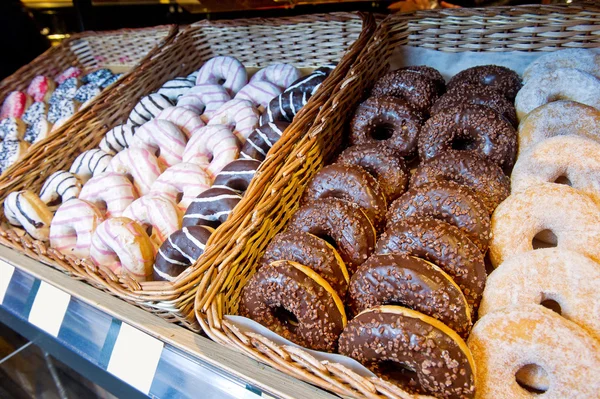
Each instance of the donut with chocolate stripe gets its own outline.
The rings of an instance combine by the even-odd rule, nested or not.
[[[289,124],[289,122],[277,121],[275,122],[269,122],[262,125],[257,128],[249,135],[240,152],[240,157],[250,159],[261,161],[265,159],[268,152],[273,145],[278,141]]]
[[[213,187],[203,192],[194,199],[192,201],[183,217],[183,221],[182,226],[186,227],[193,226],[207,226],[216,228],[226,221],[233,209],[242,198],[237,191],[227,187]]]
[[[99,148],[108,154],[115,155],[119,152],[129,147],[137,128],[136,126],[129,124],[122,124],[114,127],[106,133],[101,142]]]
[[[96,176],[106,170],[113,157],[109,154],[99,149],[93,149],[81,153],[75,160],[70,168],[69,172],[73,174],[83,182],[87,182],[92,176]]]
[[[6,198],[4,202],[5,215],[10,224],[16,226],[21,226],[35,239],[42,241],[46,241],[49,239],[50,227],[53,215],[44,202],[34,193],[28,190],[11,192]]]
[[[156,117],[163,109],[173,106],[173,103],[164,95],[157,93],[153,93],[142,98],[135,106],[131,112],[128,119],[127,123],[137,126],[141,125]]]
[[[213,182],[213,187],[228,187],[242,193],[246,191],[253,177],[260,166],[261,162],[253,159],[238,159],[225,166],[216,176]]]
[[[82,185],[78,178],[71,173],[63,170],[61,170],[54,173],[47,178],[42,187],[39,196],[41,200],[49,206],[56,205],[61,202],[66,202],[71,199],[78,197],[81,191]]]
[[[185,77],[177,77],[164,83],[161,88],[157,89],[157,93],[162,94],[170,100],[176,102],[178,98],[185,94],[190,88],[194,87],[194,83],[189,80]]]

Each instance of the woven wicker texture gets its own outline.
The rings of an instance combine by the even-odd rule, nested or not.
[[[53,77],[71,66],[76,66],[87,72],[103,67],[109,67],[118,72],[129,71],[146,58],[150,58],[165,44],[174,38],[178,30],[176,25],[166,25],[151,28],[135,29],[125,29],[113,31],[96,32],[92,31],[74,35],[64,41],[59,45],[48,50],[31,62],[0,82],[0,103],[12,91],[18,90],[22,91],[26,90],[32,79],[39,75]],[[51,134],[49,140],[61,135],[70,124],[83,116],[89,107],[85,108],[70,117],[62,127]],[[99,102],[117,88],[118,83],[106,89],[90,103],[90,107]],[[2,174],[14,176],[18,166],[14,165]],[[37,143],[30,147],[30,151],[37,147],[41,143]]]
[[[100,269],[90,262],[63,255],[27,235],[20,236],[16,230],[9,227],[3,214],[0,230],[0,242],[59,269],[173,322],[178,322],[196,331],[200,329],[193,312],[196,287],[211,278],[206,272],[218,256],[231,242],[235,243],[233,236],[239,222],[249,215],[270,181],[280,169],[287,155],[312,124],[320,108],[346,74],[352,63],[375,30],[374,18],[369,18],[364,25],[357,15],[343,13],[278,19],[256,19],[212,22],[204,21],[183,29],[173,42],[166,46],[121,83],[109,96],[105,96],[88,112],[74,123],[59,137],[30,152],[14,171],[12,178],[0,179],[0,200],[11,191],[25,189],[38,191],[47,177],[55,171],[68,168],[79,153],[97,146],[108,128],[125,121],[131,109],[141,97],[160,87],[164,82],[177,76],[186,75],[199,68],[204,62],[217,55],[228,55],[236,57],[248,67],[263,67],[276,62],[287,62],[297,66],[315,68],[333,61],[341,61],[339,65],[300,113],[262,165],[257,175],[266,177],[253,183],[242,201],[232,214],[229,221],[213,234],[207,246],[206,255],[197,264],[173,282],[137,282],[127,277],[118,277],[108,270]],[[344,56],[349,45],[356,41],[351,50]]]
[[[241,290],[255,271],[257,264],[271,238],[283,229],[298,207],[299,200],[307,183],[321,167],[324,161],[334,155],[352,112],[376,80],[385,73],[392,50],[399,45],[426,47],[448,52],[471,51],[552,51],[568,47],[596,47],[600,36],[600,8],[576,6],[569,7],[525,6],[524,7],[430,11],[389,17],[380,26],[345,78],[324,105],[307,135],[301,138],[286,159],[285,164],[266,189],[251,213],[242,221],[229,244],[212,257],[215,261],[206,271],[195,300],[195,314],[205,333],[216,341],[239,350],[260,361],[298,378],[342,395],[373,398],[414,398],[410,394],[379,378],[364,378],[339,364],[319,361],[302,349],[278,345],[259,334],[242,332],[223,318],[227,314],[236,314]],[[260,177],[252,183],[263,184]]]

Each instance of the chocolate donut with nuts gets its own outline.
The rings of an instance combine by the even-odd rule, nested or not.
[[[502,94],[513,103],[518,91],[522,88],[522,83],[521,79],[517,73],[510,69],[502,66],[492,65],[485,65],[483,66],[478,66],[466,69],[460,72],[450,79],[447,85],[448,92],[458,85],[467,84],[477,86],[484,86],[489,87]]]
[[[371,97],[379,97],[390,96],[403,99],[409,103],[413,108],[426,115],[428,115],[430,108],[441,94],[438,87],[439,83],[437,84],[424,73],[405,69],[400,69],[386,74],[376,82],[371,92]]]
[[[404,71],[402,70],[409,71],[419,73],[423,75],[433,81],[436,87],[438,94],[441,95],[446,91],[446,86],[445,79],[439,71],[434,68],[424,65],[420,65],[418,66],[408,66],[400,68],[399,70]]]

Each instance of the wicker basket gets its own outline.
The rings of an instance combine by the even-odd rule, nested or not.
[[[339,65],[297,116],[259,170],[258,175],[274,177],[281,167],[287,155],[313,122],[320,108],[349,70],[350,66],[375,30],[374,17],[365,17],[364,23],[356,14],[342,13],[277,19],[255,19],[213,22],[203,21],[183,29],[175,40],[142,65],[108,96],[104,96],[91,110],[65,130],[61,136],[30,152],[14,171],[11,178],[0,179],[0,199],[4,199],[9,192],[24,189],[38,191],[47,177],[55,171],[68,168],[79,153],[97,146],[108,128],[125,121],[131,109],[141,97],[160,87],[167,80],[190,73],[201,66],[203,62],[217,55],[229,55],[237,58],[248,67],[261,67],[278,62],[291,63],[299,67],[316,68],[324,64],[340,61]],[[8,226],[2,212],[0,231],[0,242],[106,291],[152,312],[172,322],[178,322],[196,331],[201,330],[192,311],[196,287],[211,277],[205,273],[215,258],[202,259],[173,282],[156,281],[139,283],[127,277],[119,277],[86,261],[62,254]],[[246,201],[235,209],[227,223],[213,234],[207,246],[212,257],[227,248],[238,223],[245,218],[262,194],[269,179],[253,185],[245,195]],[[349,51],[347,46],[356,41]]]
[[[81,68],[84,72],[103,67],[107,67],[118,73],[129,72],[146,58],[150,58],[165,44],[174,38],[178,30],[176,25],[165,25],[151,28],[135,29],[127,29],[99,32],[90,31],[74,35],[65,40],[59,45],[50,49],[0,82],[0,103],[12,91],[25,91],[32,79],[39,75],[43,75],[53,77],[69,67],[74,66]],[[54,132],[45,140],[51,140],[63,133],[65,129],[74,121],[82,117],[90,107],[86,107],[69,118],[62,127]],[[91,102],[90,106],[101,101],[117,87],[118,83],[105,90]],[[14,175],[18,168],[17,163],[5,171],[2,175]],[[30,150],[45,145],[46,141],[31,145]]]
[[[259,201],[239,224],[228,245],[216,253],[211,252],[205,260],[211,260],[195,300],[196,317],[207,335],[216,341],[239,350],[258,360],[293,376],[344,396],[379,398],[407,398],[411,396],[396,386],[377,377],[365,378],[336,363],[317,360],[306,351],[295,347],[278,345],[260,334],[241,331],[223,317],[237,312],[241,290],[255,271],[257,264],[271,238],[283,229],[286,223],[295,212],[306,184],[327,159],[331,158],[337,149],[351,112],[364,97],[364,93],[386,72],[392,51],[398,44],[430,48],[446,52],[477,51],[550,51],[562,48],[598,46],[600,41],[600,7],[525,6],[481,9],[463,9],[420,12],[389,17],[383,22],[346,77],[335,90],[336,94],[325,103],[309,133],[296,144],[277,176],[270,183],[260,177],[253,182],[255,186],[268,185]],[[239,206],[251,206],[245,199]]]

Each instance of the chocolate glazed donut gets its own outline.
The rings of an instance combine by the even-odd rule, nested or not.
[[[385,215],[387,208],[385,197],[379,186],[378,182],[372,176],[359,166],[351,165],[333,164],[324,167],[319,171],[309,183],[302,198],[303,203],[314,201],[323,198],[338,198],[359,205],[365,212],[376,228],[380,231],[385,226]]]
[[[450,149],[479,152],[500,166],[506,174],[510,174],[516,158],[517,140],[517,134],[512,125],[492,109],[481,105],[465,105],[458,108],[445,110],[431,117],[425,124],[421,130],[418,142],[419,148],[419,154],[421,161],[426,161]]]
[[[369,219],[358,205],[334,198],[327,198],[306,204],[297,211],[288,224],[288,230],[293,231],[304,231],[322,238],[331,243],[337,250],[346,264],[350,275],[369,257],[375,247],[376,237],[376,232]]]
[[[420,66],[409,66],[398,69],[404,71],[409,71],[419,73],[425,76],[434,82],[436,88],[439,95],[442,95],[446,90],[446,85],[445,80],[442,75],[439,71],[429,66],[422,65]]]
[[[374,306],[397,304],[408,307],[439,320],[458,333],[461,337],[465,338],[470,330],[471,326],[470,308],[463,294],[452,278],[435,265],[419,258],[398,254],[389,254],[385,255],[373,255],[362,265],[352,277],[348,293],[348,305],[354,315]]]
[[[484,255],[487,250],[490,238],[490,217],[483,202],[467,187],[451,181],[438,181],[412,188],[391,204],[387,216],[387,225],[389,226],[401,220],[416,216],[426,216],[442,220],[457,227],[475,243]]]
[[[436,83],[423,73],[404,69],[400,69],[388,73],[378,80],[375,84],[371,92],[371,97],[379,97],[390,96],[400,98],[406,100],[412,107],[426,115],[428,114],[430,109],[433,104],[441,94]]]
[[[241,193],[244,193],[247,189],[256,172],[260,166],[261,162],[253,159],[237,159],[226,165],[216,176],[211,187],[228,187]]]
[[[419,134],[423,120],[422,114],[414,110],[405,100],[387,96],[385,97],[373,97],[366,100],[357,107],[350,125],[350,143],[354,145],[369,144],[380,142],[393,149],[399,157],[412,157],[416,153]]]
[[[382,306],[365,311],[348,323],[339,340],[339,350],[341,354],[352,357],[376,373],[393,380],[410,392],[431,395],[439,398],[454,399],[466,399],[475,397],[475,364],[468,348],[463,340],[453,331],[437,320],[416,311],[399,306]],[[391,362],[395,363],[395,367],[385,367]]]
[[[435,181],[453,181],[468,187],[476,193],[486,206],[490,215],[494,212],[495,208],[510,195],[510,179],[502,171],[500,167],[474,152],[449,150],[420,164],[411,179],[410,187],[417,187]]]
[[[408,184],[409,174],[404,161],[395,154],[393,150],[381,143],[373,143],[349,147],[341,153],[336,162],[340,164],[360,166],[377,179],[380,187],[386,197],[388,203],[394,200],[404,193]]]
[[[278,261],[262,268],[254,274],[242,291],[239,310],[241,315],[252,319],[287,339],[306,348],[331,352],[336,350],[338,337],[347,323],[344,307],[341,300],[329,284],[311,269],[295,262],[285,261]]]
[[[522,83],[518,74],[510,69],[505,67],[493,65],[486,65],[484,66],[478,66],[466,69],[455,75],[447,84],[447,89],[451,91],[455,86],[464,84],[489,87],[497,91],[513,102],[518,92],[522,88]]]
[[[379,254],[396,253],[411,255],[425,259],[435,264],[451,276],[461,289],[472,309],[477,309],[485,286],[486,274],[483,255],[476,246],[458,228],[440,220],[424,217],[415,217],[400,221],[389,227],[377,242],[375,253]]]

